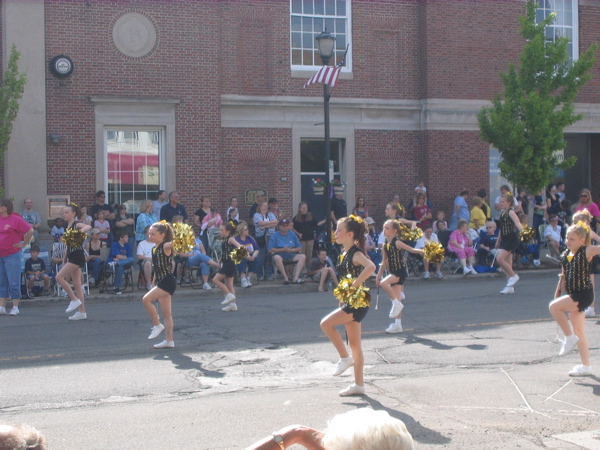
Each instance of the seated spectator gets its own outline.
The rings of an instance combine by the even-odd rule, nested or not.
[[[445,221],[439,220],[436,222],[437,230],[436,235],[437,235],[439,243],[446,249],[448,246],[450,238],[451,233],[447,228],[447,224]]]
[[[127,209],[124,205],[120,205],[116,208],[117,210],[116,215],[114,220],[115,230],[125,230],[131,240],[135,238],[134,224],[134,219],[127,213]]]
[[[308,274],[314,281],[319,283],[318,292],[325,292],[324,284],[329,278],[336,286],[338,282],[334,267],[327,258],[327,253],[325,249],[319,249],[317,252],[317,257],[312,259]]]
[[[497,226],[494,220],[489,220],[485,226],[485,230],[480,231],[480,241],[477,252],[477,260],[479,265],[487,265],[487,259],[489,255],[495,256],[497,251],[496,247],[496,243],[498,238]]]
[[[191,252],[185,253],[181,252],[178,254],[179,258],[187,258],[187,267],[200,267],[200,271],[203,281],[203,289],[208,291],[212,289],[208,282],[209,278],[210,270],[209,266],[213,266],[218,270],[221,266],[207,255],[201,239],[198,236],[195,240],[196,246]]]
[[[100,281],[102,268],[102,263],[101,248],[106,248],[106,242],[100,241],[100,232],[97,228],[93,228],[90,232],[90,240],[86,243],[87,263],[91,273],[89,283],[94,283],[94,287],[98,287]]]
[[[140,269],[144,275],[145,283],[145,287],[147,291],[152,290],[152,251],[156,244],[148,240],[148,231],[152,225],[147,225],[143,231],[145,239],[139,242],[138,243],[136,254],[137,258],[140,263]]]
[[[419,193],[416,197],[416,203],[413,209],[413,214],[414,218],[417,222],[417,226],[424,230],[431,225],[433,216],[431,208],[426,204],[426,199],[425,194]]]
[[[132,264],[134,261],[131,247],[128,243],[129,237],[126,230],[121,229],[115,232],[116,241],[111,246],[107,264],[111,266],[115,274],[114,277],[114,289],[113,293],[116,295],[121,295],[121,289],[123,282],[123,275],[125,267]]]
[[[398,419],[391,417],[386,411],[376,411],[370,408],[361,407],[335,416],[329,423],[327,429],[323,432],[307,427],[299,425],[289,426],[282,429],[246,448],[246,450],[279,450],[279,448],[289,448],[296,443],[308,449],[325,450],[346,450],[350,449],[373,450],[413,450],[413,440],[404,423]]]
[[[486,216],[482,209],[483,203],[483,199],[477,196],[473,198],[472,203],[474,205],[470,212],[470,218],[469,227],[474,230],[478,233],[485,230]]]
[[[47,447],[46,438],[33,427],[26,424],[12,425],[1,423],[0,426],[0,449],[5,450],[17,450],[21,449],[40,450],[46,450]]]
[[[202,220],[201,225],[201,229],[203,232],[207,232],[212,229],[219,229],[220,225],[222,225],[223,221],[219,213],[211,207],[210,206],[210,211]]]
[[[372,217],[368,217],[364,220],[368,227],[368,232],[366,236],[365,248],[369,257],[373,262],[376,266],[376,270],[374,274],[376,277],[376,274],[382,261],[382,254],[377,244],[379,239],[380,234],[376,228],[374,219]]]
[[[34,282],[43,280],[44,284],[44,295],[48,295],[50,286],[50,278],[43,259],[39,258],[40,248],[38,245],[32,244],[30,250],[31,257],[26,260],[25,265],[25,272],[28,280],[27,285],[28,292],[32,287]]]
[[[79,222],[92,226],[93,222],[93,218],[89,215],[87,213],[87,208],[85,205],[81,205],[79,209],[80,213],[77,219],[78,219]]]
[[[257,273],[259,248],[257,243],[253,237],[249,235],[249,230],[248,223],[244,221],[241,221],[236,228],[235,240],[248,251],[248,256],[237,265],[237,269],[241,279],[241,286],[244,288],[252,287],[251,279],[254,274]]]
[[[110,224],[108,220],[106,220],[105,215],[106,214],[104,210],[99,210],[97,213],[98,220],[97,218],[94,222],[94,228],[98,229],[100,233],[99,236],[100,240],[108,243],[110,230]]]
[[[557,258],[560,254],[560,249],[562,240],[561,233],[561,228],[558,224],[558,217],[555,215],[551,215],[549,218],[549,226],[547,226],[544,233],[544,238],[547,239],[550,256]]]
[[[443,229],[447,230],[448,228],[448,224],[445,217],[445,212],[441,210],[437,212],[436,219],[433,223],[433,232],[437,234],[438,232],[437,224],[440,220],[441,221],[445,224],[445,228]]]
[[[136,233],[135,237],[136,243],[138,243],[146,239],[146,228],[150,226],[157,221],[153,214],[154,203],[152,200],[146,199],[141,204],[139,209],[140,213],[137,218],[136,223]]]
[[[54,237],[54,241],[59,243],[61,239],[65,232],[63,219],[59,218],[57,218],[56,220],[55,218],[55,223],[50,232],[50,234]]]
[[[358,197],[354,208],[352,214],[358,217],[360,217],[364,219],[368,216],[368,207],[366,206],[366,202],[364,198],[365,197]]]
[[[268,251],[274,255],[273,257],[275,265],[284,278],[284,284],[290,284],[284,265],[284,261],[293,261],[297,263],[293,278],[293,283],[300,284],[304,282],[300,279],[300,275],[305,265],[306,257],[302,252],[302,248],[299,240],[296,234],[290,231],[291,225],[289,219],[283,219],[279,221],[279,231],[274,233],[271,237],[268,244]]]
[[[424,249],[426,244],[429,242],[439,243],[438,237],[433,231],[432,227],[430,225],[425,229],[423,237],[417,240],[415,247],[417,249]],[[429,261],[423,257],[424,273],[424,279],[430,279],[429,265],[430,265]],[[443,275],[441,272],[441,262],[436,263],[436,275],[438,279],[444,279]]]
[[[478,273],[473,269],[474,255],[475,255],[472,240],[468,231],[468,221],[465,219],[460,219],[457,225],[457,229],[451,233],[448,246],[448,251],[455,253],[458,257],[463,270],[463,275],[471,274],[475,275]]]

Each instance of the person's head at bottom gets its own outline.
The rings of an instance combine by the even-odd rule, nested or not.
[[[404,423],[400,420],[392,417],[385,411],[376,411],[370,408],[361,408],[336,415],[329,423],[322,440],[323,447],[328,450],[409,450],[413,449],[413,440]]]
[[[13,425],[5,424],[0,424],[0,450],[19,450],[23,449],[46,450],[46,438],[38,432],[35,428],[26,424]]]

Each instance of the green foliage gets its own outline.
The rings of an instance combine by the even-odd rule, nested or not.
[[[537,25],[535,19],[537,4],[534,0],[527,0],[526,16],[520,17],[521,35],[527,42],[519,58],[520,63],[518,69],[511,62],[507,73],[499,73],[505,87],[503,99],[498,95],[493,99],[491,107],[483,107],[478,115],[481,139],[489,143],[499,150],[503,159],[499,166],[502,176],[518,186],[527,186],[531,192],[537,192],[554,178],[556,169],[566,169],[576,164],[574,156],[559,163],[555,152],[565,149],[564,128],[580,120],[583,116],[574,114],[573,102],[580,87],[592,77],[589,72],[595,62],[596,44],[591,45],[572,65],[569,60],[567,50],[568,38],[559,38],[552,42],[546,42],[545,29],[555,18],[554,13]]]
[[[3,79],[0,85],[0,164],[4,159],[4,154],[7,149],[11,135],[14,121],[17,115],[19,108],[19,101],[22,97],[26,82],[26,75],[23,73],[19,73],[18,64],[20,54],[17,50],[15,45],[13,44],[7,67],[3,75]],[[4,191],[0,185],[0,197],[4,197]]]

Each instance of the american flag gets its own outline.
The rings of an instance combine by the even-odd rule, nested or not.
[[[333,88],[336,85],[341,69],[345,64],[346,57],[349,47],[349,43],[347,46],[341,62],[334,66],[322,66],[320,70],[312,77],[308,80],[304,86],[304,88],[312,84],[320,83],[327,84]]]
[[[332,88],[336,85],[340,72],[341,68],[340,64],[335,66],[323,66],[314,76],[310,78],[304,86],[304,88],[312,84],[321,83],[330,85]]]

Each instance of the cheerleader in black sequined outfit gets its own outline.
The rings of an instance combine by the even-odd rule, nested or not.
[[[572,219],[572,223],[576,223],[581,221],[589,227],[592,220],[592,214],[586,209],[582,209],[584,210],[579,211],[574,214]],[[590,274],[590,278],[592,286],[595,287],[595,278],[594,273],[599,262],[599,257],[597,256],[593,258],[591,263]],[[594,294],[594,299],[592,303],[585,311],[585,318],[591,318],[595,317],[595,291]],[[600,237],[590,227],[590,236],[591,240],[597,242],[595,243],[600,243]]]
[[[236,267],[235,263],[232,259],[230,253],[241,246],[235,239],[234,234],[236,227],[231,221],[220,225],[220,235],[223,240],[222,244],[221,267],[218,272],[213,278],[214,284],[221,290],[225,297],[221,304],[225,306],[221,309],[224,311],[237,311],[237,306],[234,285],[234,279],[236,272]]]
[[[341,374],[350,367],[354,365],[354,384],[339,392],[339,396],[360,395],[365,393],[363,372],[364,360],[361,343],[361,321],[367,314],[369,307],[352,308],[347,304],[344,304],[321,320],[321,329],[334,345],[340,356],[340,360],[333,375],[336,376]],[[375,265],[365,254],[364,247],[367,230],[366,223],[360,218],[346,217],[339,220],[335,232],[336,242],[344,247],[337,268],[341,279],[350,273],[354,279],[353,286],[358,287],[364,283],[375,270]],[[339,325],[344,325],[351,350],[353,355],[350,356],[340,334],[335,327]]]
[[[173,272],[173,266],[172,262],[173,252],[172,246],[173,234],[173,230],[168,222],[163,221],[152,224],[148,231],[148,241],[156,244],[152,252],[152,260],[154,272],[153,282],[154,286],[142,299],[143,305],[154,324],[148,339],[154,339],[160,335],[164,329],[165,332],[165,340],[153,346],[158,349],[174,347],[173,330],[172,305],[172,296],[175,292],[176,282]],[[164,321],[164,327],[160,322],[158,311],[152,302],[159,301]]]
[[[579,351],[582,364],[575,366],[569,373],[570,377],[589,376],[593,373],[590,364],[588,343],[585,333],[585,309],[591,305],[594,297],[594,290],[590,279],[591,265],[591,259],[600,253],[600,246],[590,246],[590,236],[589,227],[585,224],[579,222],[567,229],[566,240],[567,249],[561,256],[562,272],[555,293],[555,299],[549,305],[550,312],[564,333],[565,337],[558,355],[563,356],[569,353],[577,346]],[[569,318],[573,328],[572,332],[569,323]],[[561,294],[566,290],[566,295]],[[568,313],[568,318],[564,313]]]
[[[78,309],[73,316],[69,316],[69,320],[83,320],[87,319],[84,302],[84,294],[82,286],[82,270],[85,266],[86,262],[86,257],[82,246],[77,247],[68,247],[65,256],[66,262],[56,276],[56,281],[64,290],[68,295],[71,300],[65,313],[70,313]],[[63,217],[67,224],[67,229],[76,229],[83,232],[91,231],[91,226],[87,225],[76,220],[79,214],[79,210],[76,204],[71,204],[63,208]],[[74,292],[69,283],[69,278],[71,279],[75,292]]]
[[[423,250],[412,248],[400,240],[398,236],[400,229],[400,224],[398,220],[389,220],[384,223],[383,234],[386,238],[386,242],[383,246],[383,259],[376,280],[377,286],[381,286],[390,297],[393,305],[388,316],[396,320],[386,330],[387,333],[397,333],[402,332],[401,317],[401,312],[404,306],[401,302],[405,279],[408,275],[404,260],[404,251],[419,254],[423,254]],[[386,268],[389,274],[382,280],[382,274]]]
[[[510,192],[501,196],[499,203],[502,210],[500,218],[499,235],[496,244],[496,249],[501,249],[502,251],[498,252],[496,259],[500,267],[504,269],[505,274],[507,278],[507,283],[504,289],[499,293],[504,294],[514,294],[514,285],[519,281],[519,277],[513,270],[513,252],[518,247],[520,239],[519,234],[522,230],[522,226],[516,213],[513,208],[514,198]]]

